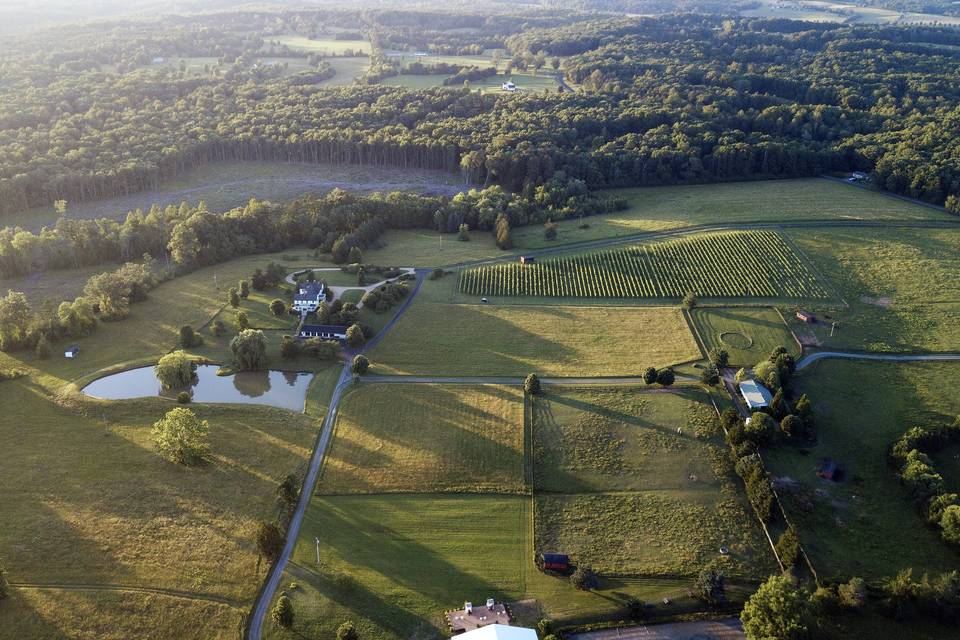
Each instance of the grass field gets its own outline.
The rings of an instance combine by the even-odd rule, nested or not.
[[[956,275],[960,269],[960,229],[885,229],[835,230],[793,230],[788,233],[809,258],[819,272],[832,282],[849,307],[824,310],[830,318],[816,326],[806,325],[790,320],[798,337],[807,338],[827,348],[881,351],[960,351],[960,287]],[[830,324],[834,319],[840,323],[834,337],[830,337]]]
[[[277,483],[304,463],[317,433],[313,418],[262,407],[192,406],[199,416],[210,421],[212,459],[194,468],[168,463],[155,452],[150,434],[151,424],[174,405],[168,401],[151,399],[110,403],[68,398],[59,401],[30,377],[0,383],[5,415],[0,430],[9,458],[0,471],[0,482],[5,487],[4,522],[0,535],[8,579],[14,582],[99,585],[103,584],[165,588],[226,598],[236,609],[157,596],[119,595],[98,591],[64,593],[59,598],[48,592],[21,591],[0,609],[0,629],[22,629],[18,637],[77,637],[79,629],[89,629],[88,637],[127,638],[132,627],[103,617],[114,614],[150,629],[151,637],[232,637],[242,611],[249,606],[263,576],[254,541],[256,522],[273,516]]]
[[[761,578],[774,567],[772,555],[760,529],[742,496],[715,423],[715,414],[706,392],[692,386],[665,392],[637,389],[600,390],[552,388],[534,401],[533,419],[536,549],[569,553],[575,562],[588,563],[604,575],[694,575],[705,566],[721,566],[728,577]],[[726,544],[731,550],[730,556],[721,556],[717,550]]]
[[[829,292],[789,244],[777,233],[770,231],[733,231],[682,237],[653,243],[581,254],[543,258],[532,264],[514,262],[488,265],[465,270],[460,273],[459,291],[474,296],[521,296],[678,299],[690,291],[699,297],[716,298],[748,297],[765,298],[827,299]]]
[[[571,376],[592,375],[639,375],[646,366],[661,366],[700,358],[700,352],[679,309],[661,307],[507,306],[447,303],[442,296],[454,281],[451,275],[442,280],[426,282],[416,300],[387,336],[369,354],[375,370],[384,373],[413,373],[439,375],[524,375],[532,371],[545,375]]]
[[[352,84],[355,78],[365,75],[370,66],[370,57],[334,57],[326,60],[335,71],[335,75],[318,83],[317,86],[326,87],[333,87],[344,86]]]
[[[382,246],[364,251],[364,260],[373,264],[428,267],[452,265],[462,262],[501,256],[504,252],[496,248],[492,234],[488,232],[476,231],[470,233],[471,240],[467,242],[456,241],[454,234],[446,234],[441,238],[437,233],[424,230],[388,230],[380,239]]]
[[[557,240],[545,241],[543,227],[535,225],[512,230],[514,245],[522,249],[533,248],[655,231],[661,231],[705,224],[805,220],[902,220],[953,219],[941,211],[849,185],[821,179],[797,179],[680,186],[652,187],[610,190],[601,193],[624,197],[630,206],[626,211],[582,218],[589,228],[579,229],[579,219],[559,221]]]
[[[780,490],[781,497],[787,495],[786,509],[799,528],[803,544],[821,577],[858,575],[875,580],[890,576],[903,568],[912,567],[916,576],[925,571],[942,572],[956,567],[960,556],[946,546],[935,530],[927,526],[886,462],[886,448],[909,427],[950,422],[960,413],[960,400],[952,383],[960,372],[960,365],[953,363],[864,363],[823,360],[797,380],[798,391],[807,393],[814,405],[818,443],[808,454],[790,447],[772,448],[764,457],[772,473],[796,482],[793,491]],[[819,480],[814,472],[817,461],[827,456],[844,466],[846,478],[841,484]]]
[[[278,201],[290,200],[308,193],[324,193],[336,187],[364,192],[400,190],[411,190],[452,195],[462,189],[462,181],[458,175],[440,171],[358,166],[347,166],[270,162],[230,162],[205,165],[185,173],[173,180],[163,183],[159,189],[110,199],[69,204],[67,214],[68,218],[94,218],[105,217],[121,219],[130,211],[141,208],[145,211],[153,204],[165,205],[205,201],[211,211],[218,212],[245,205],[251,198]],[[0,224],[38,230],[43,225],[52,226],[58,217],[50,207],[43,207],[0,218]],[[339,74],[329,83],[336,83],[344,78]],[[345,83],[350,84],[352,74]]]
[[[313,39],[297,35],[278,35],[268,37],[270,44],[276,43],[282,46],[286,46],[292,49],[325,55],[341,55],[347,51],[369,55],[371,51],[371,46],[369,40],[340,40],[332,38],[320,39]]]
[[[354,389],[342,401],[332,447],[328,454],[319,488],[319,492],[332,494],[402,492],[520,492],[524,490],[523,459],[523,398],[520,388],[481,386],[375,384]]]
[[[708,308],[701,307],[691,310],[690,315],[707,352],[711,349],[725,349],[729,355],[730,366],[751,366],[764,359],[778,346],[786,346],[794,356],[799,355],[799,348],[788,328],[776,310],[767,307],[751,308],[742,307]]]

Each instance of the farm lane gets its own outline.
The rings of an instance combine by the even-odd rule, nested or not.
[[[23,590],[52,591],[108,591],[152,594],[190,600],[212,602],[229,606],[233,608],[242,608],[236,601],[218,595],[162,588],[104,583],[48,583],[14,582],[7,583],[12,587]]]
[[[926,354],[908,353],[871,353],[828,351],[821,351],[808,354],[800,358],[796,365],[796,370],[801,370],[822,359],[851,359],[856,360],[908,362],[913,361],[960,361],[960,353],[930,353]]]

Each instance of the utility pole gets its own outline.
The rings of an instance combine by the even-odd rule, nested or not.
[[[319,537],[315,537],[316,545],[316,552],[317,564],[319,567],[320,563],[320,555],[319,544],[320,542]]]
[[[831,330],[830,337],[833,337],[837,324],[834,320],[831,325]]]

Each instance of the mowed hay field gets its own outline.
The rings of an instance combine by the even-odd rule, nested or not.
[[[678,299],[689,293],[708,298],[761,298],[826,299],[830,297],[827,288],[806,265],[798,253],[777,233],[770,231],[734,231],[682,237],[658,242],[580,254],[542,258],[531,264],[515,262],[487,265],[461,271],[459,283],[460,292],[474,296],[530,296],[598,298]]]
[[[296,472],[308,456],[318,429],[312,418],[271,408],[191,405],[192,410],[210,423],[211,459],[193,468],[169,463],[156,453],[151,435],[151,425],[175,404],[157,398],[109,403],[68,397],[58,401],[29,377],[0,383],[4,418],[0,423],[0,435],[8,460],[0,469],[0,485],[5,486],[0,540],[7,577],[11,582],[93,586],[93,590],[62,592],[19,591],[0,607],[0,637],[22,638],[73,637],[122,638],[136,637],[232,638],[264,575],[258,561],[255,540],[257,521],[274,517],[276,486],[286,474]],[[196,594],[197,601],[160,596],[96,590],[97,584],[170,589]],[[206,596],[227,601],[210,605]],[[128,622],[106,624],[118,616]]]
[[[751,366],[767,358],[774,348],[784,345],[794,357],[799,356],[799,346],[780,315],[775,309],[767,307],[699,307],[691,310],[690,315],[706,351],[724,349],[728,353],[730,366]]]
[[[353,620],[361,637],[397,639],[443,637],[446,633],[443,611],[459,607],[467,600],[481,602],[488,597],[509,601],[524,597],[527,572],[533,568],[525,546],[529,497],[502,495],[394,495],[372,496],[332,496],[312,499],[283,584],[283,591],[291,597],[296,615],[293,629],[287,632],[269,623],[264,626],[266,638],[333,637],[341,621]],[[317,566],[315,538],[320,538],[321,565]]]
[[[805,220],[948,220],[952,217],[942,211],[850,185],[823,179],[799,179],[712,184],[619,189],[600,192],[626,199],[630,207],[624,211],[582,218],[589,228],[579,229],[580,220],[574,219],[559,222],[557,240],[545,241],[542,227],[538,225],[512,230],[514,245],[521,249],[533,248],[655,231],[661,231],[705,224],[755,222],[785,222]]]
[[[519,387],[410,384],[365,384],[352,391],[342,400],[332,446],[327,455],[318,491],[327,494],[405,492],[521,492],[525,489],[523,471],[524,440],[522,391]]]
[[[832,282],[849,307],[824,309],[839,324],[834,336],[830,336],[830,320],[814,326],[790,321],[797,335],[810,335],[825,348],[899,352],[960,351],[960,277],[960,227],[953,229],[864,229],[790,230],[789,235],[809,258],[819,272]]]
[[[808,452],[790,447],[774,447],[764,455],[769,471],[781,478],[779,491],[791,520],[796,524],[805,548],[821,578],[858,575],[875,582],[892,576],[902,569],[913,568],[915,577],[928,571],[932,574],[955,569],[960,561],[960,553],[948,547],[935,529],[929,527],[886,462],[887,448],[911,426],[932,426],[952,422],[960,412],[960,402],[955,383],[960,370],[959,363],[895,363],[825,360],[804,371],[795,382],[796,391],[808,394],[813,404],[817,442]],[[837,483],[821,480],[814,474],[817,462],[828,456],[844,468],[844,481]]]
[[[374,370],[379,373],[404,373],[438,375],[525,375],[530,372],[559,376],[612,375],[638,375],[646,366],[662,366],[701,358],[701,354],[679,309],[658,307],[504,306],[440,302],[454,277],[448,276],[443,280],[425,282],[418,298],[390,332],[369,354]]]
[[[708,394],[698,387],[680,387],[671,390],[623,389],[612,391],[554,387],[535,399],[532,411],[536,549],[569,553],[575,563],[589,564],[601,574],[635,576],[692,576],[705,566],[717,566],[730,578],[761,579],[776,567],[771,551],[735,477]],[[731,548],[728,557],[719,555],[721,545]]]

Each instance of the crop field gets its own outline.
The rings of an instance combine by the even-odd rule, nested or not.
[[[788,328],[776,310],[766,307],[734,307],[714,308],[698,307],[689,312],[706,351],[723,349],[728,352],[730,365],[739,367],[744,366],[751,366],[766,358],[775,347],[784,346],[795,356],[799,356],[799,348]]]
[[[773,564],[772,554],[733,474],[707,393],[696,387],[680,387],[665,393],[644,388],[607,391],[588,389],[553,389],[534,400],[533,421],[536,548],[540,551],[559,550],[607,575],[693,575],[706,565],[719,564],[727,576],[747,579],[763,577]],[[719,556],[716,550],[726,544],[732,551],[728,557]]]
[[[774,447],[764,456],[771,473],[781,478],[779,492],[820,577],[860,575],[869,580],[886,579],[904,568],[912,567],[916,576],[928,571],[933,574],[957,568],[958,555],[942,541],[937,531],[929,527],[886,462],[887,447],[910,427],[951,423],[960,412],[960,399],[952,382],[960,372],[960,363],[890,363],[826,360],[803,372],[796,381],[797,392],[807,393],[814,406],[818,444],[807,452],[791,447]],[[836,483],[819,479],[815,474],[816,462],[828,456],[844,468],[844,480]]]
[[[483,266],[462,271],[459,284],[461,291],[469,295],[627,298],[681,298],[689,291],[700,297],[719,298],[745,297],[762,298],[823,299],[830,297],[827,290],[788,243],[777,233],[769,231],[735,231],[699,235],[654,243],[568,256],[541,259],[532,264],[523,265],[516,262]]]
[[[960,286],[956,274],[960,272],[960,228],[954,229],[849,229],[790,230],[789,235],[823,276],[831,282],[847,305],[842,308],[824,309],[823,322],[808,326],[787,317],[798,337],[824,348],[881,351],[921,352],[960,351]],[[839,322],[834,335],[830,335],[832,321]]]
[[[647,366],[661,366],[699,359],[700,351],[680,311],[676,308],[656,307],[534,306],[506,306],[471,304],[448,304],[441,296],[455,282],[452,275],[441,280],[426,282],[414,303],[387,335],[369,354],[374,370],[380,373],[403,373],[437,375],[525,375],[533,370],[543,375],[577,376],[582,375],[636,375]]]
[[[524,488],[523,465],[523,398],[519,387],[486,386],[372,384],[358,387],[342,400],[332,447],[327,456],[318,491],[329,494],[404,492],[521,492]]]
[[[713,184],[630,188],[606,190],[599,193],[624,198],[628,206],[626,210],[576,219],[558,221],[556,240],[545,240],[543,226],[533,225],[512,230],[514,245],[523,250],[641,233],[656,232],[719,223],[776,222],[854,220],[876,221],[891,220],[955,220],[948,213],[932,208],[840,182],[815,178],[811,179],[770,180]]]

